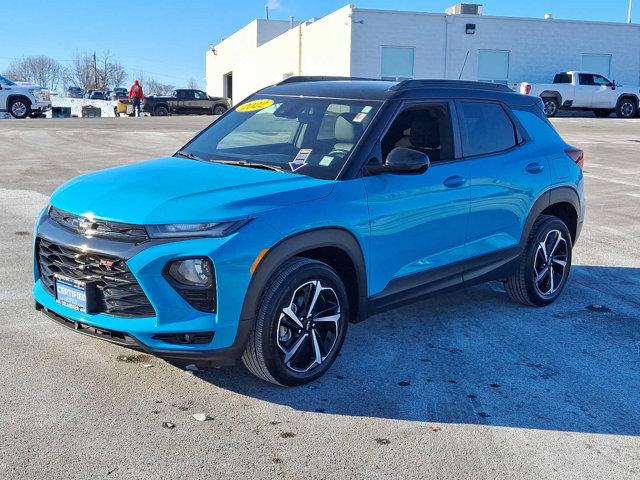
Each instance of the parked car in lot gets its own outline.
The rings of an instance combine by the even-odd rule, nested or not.
[[[550,117],[555,116],[560,109],[593,111],[596,116],[603,117],[608,116],[615,111],[618,116],[624,118],[634,117],[638,110],[640,94],[640,86],[623,86],[616,83],[599,74],[590,72],[569,71],[556,74],[552,84],[520,83],[520,93],[537,96],[543,99],[545,114]]]
[[[111,100],[115,100],[128,99],[128,90],[125,88],[118,87],[111,91],[110,98]]]
[[[388,81],[293,77],[256,93],[198,134],[173,156],[86,174],[58,188],[35,223],[35,307],[60,324],[85,334],[162,356],[226,362],[241,358],[248,369],[262,379],[284,385],[299,385],[319,378],[337,358],[349,323],[434,292],[490,280],[503,280],[508,295],[519,304],[542,307],[556,301],[567,283],[574,246],[584,221],[582,151],[565,143],[545,117],[540,99],[518,94],[502,85],[440,80]]]
[[[72,86],[67,88],[66,95],[69,98],[83,98],[84,94],[84,90],[80,87],[74,86]]]
[[[203,114],[220,115],[226,112],[230,106],[230,102],[227,98],[214,97],[210,97],[203,91],[191,89],[179,89],[174,91],[168,96],[148,96],[143,102],[143,111],[156,116],[164,116],[172,114]]]
[[[88,95],[87,99],[98,100],[106,100],[104,92],[97,90],[92,90]]]
[[[0,111],[6,111],[15,118],[23,119],[30,116],[35,118],[41,116],[47,111],[51,109],[50,92],[48,89],[34,84],[24,83],[19,84],[7,78],[0,76]]]

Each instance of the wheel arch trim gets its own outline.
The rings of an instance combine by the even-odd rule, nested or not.
[[[524,249],[534,223],[543,211],[554,204],[565,203],[571,204],[575,210],[577,215],[577,221],[575,239],[579,236],[581,224],[580,221],[580,199],[577,192],[574,188],[567,186],[559,186],[550,189],[541,194],[530,209],[520,240],[520,248]]]
[[[352,261],[356,271],[358,304],[356,321],[364,320],[366,314],[367,292],[367,284],[366,267],[363,252],[360,244],[352,233],[341,227],[325,227],[294,234],[281,240],[272,247],[268,251],[260,261],[252,275],[245,297],[239,322],[253,321],[264,288],[272,274],[287,260],[305,251],[325,247],[331,247],[339,249],[346,253]]]
[[[639,104],[639,99],[637,95],[634,93],[628,92],[630,93],[622,93],[619,97],[617,102],[616,105],[619,105],[623,100],[627,99],[631,99],[635,101],[636,105],[637,108]]]
[[[562,95],[557,91],[550,90],[546,90],[542,92],[539,95],[541,99],[548,98],[555,98],[558,102],[560,107],[562,104]]]

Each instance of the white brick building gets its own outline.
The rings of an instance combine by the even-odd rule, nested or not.
[[[255,20],[206,52],[206,74],[207,92],[211,95],[231,97],[237,102],[258,89],[277,82],[291,75],[329,75],[380,78],[457,78],[498,82],[511,84],[523,81],[550,82],[556,72],[570,70],[594,70],[622,84],[640,84],[640,25],[630,24],[530,18],[495,17],[475,14],[407,12],[363,9],[348,5],[320,19],[293,24],[288,21],[268,20]]]

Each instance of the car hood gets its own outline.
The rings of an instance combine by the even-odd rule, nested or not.
[[[176,157],[168,157],[104,170],[79,176],[58,188],[51,197],[51,205],[76,215],[92,215],[97,218],[118,222],[138,224],[195,223],[241,219],[266,210],[322,198],[331,192],[335,182],[290,173],[205,162]]]

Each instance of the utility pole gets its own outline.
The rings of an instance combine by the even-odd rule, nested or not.
[[[94,80],[94,88],[96,89],[98,88],[97,69],[97,62],[96,53],[94,50],[93,55],[93,60]]]
[[[633,0],[629,0],[628,12],[628,16],[627,23],[631,24],[632,22],[632,4]]]

